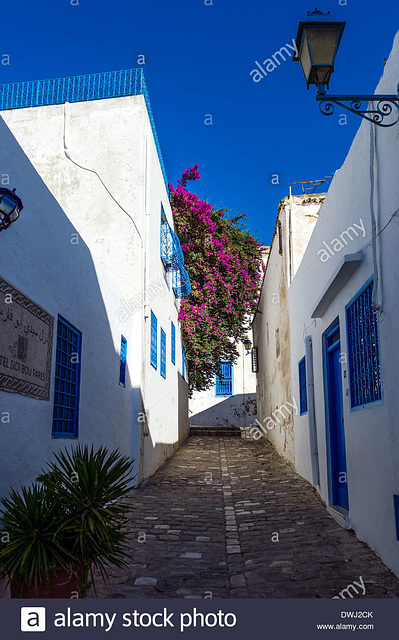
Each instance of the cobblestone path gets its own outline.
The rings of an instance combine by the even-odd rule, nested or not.
[[[269,443],[236,439],[194,436],[189,438],[168,462],[142,486],[133,491],[131,527],[134,557],[130,568],[112,571],[111,580],[105,585],[98,581],[98,597],[113,598],[160,598],[167,597],[190,598],[318,598],[332,598],[352,584],[350,592],[354,597],[399,597],[399,582],[367,546],[341,527],[328,514],[311,486],[296,474],[290,464],[280,457]]]

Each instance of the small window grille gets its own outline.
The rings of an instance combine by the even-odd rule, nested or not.
[[[127,340],[122,334],[121,338],[120,357],[120,365],[119,384],[124,387],[126,386],[126,366],[127,344]]]
[[[228,361],[223,361],[220,366],[219,373],[216,374],[215,387],[216,385],[216,396],[221,396],[226,397],[231,396],[233,392],[232,387],[232,363]]]
[[[299,375],[299,384],[300,406],[300,416],[306,413],[308,409],[307,402],[306,374],[306,361],[305,357],[301,359],[298,365]]]
[[[174,365],[176,362],[176,330],[173,321],[171,321],[171,360]]]
[[[151,310],[151,349],[150,364],[157,370],[157,319],[154,313]]]
[[[186,379],[186,364],[185,349],[183,345],[182,348],[182,373],[183,379]]]
[[[346,311],[347,317],[348,353],[350,380],[350,386],[351,408],[357,408],[378,401],[382,399],[382,387],[380,361],[378,319],[376,311],[372,306],[372,293],[373,283],[369,282],[348,306]]]
[[[160,373],[163,378],[166,378],[166,335],[165,331],[161,328],[160,335]]]
[[[81,360],[81,350],[82,334],[65,320],[58,316],[57,335],[55,381],[52,437],[71,438],[78,438],[79,399]]]
[[[259,369],[258,358],[258,347],[253,347],[251,351],[251,363],[252,371],[253,373],[257,373]]]

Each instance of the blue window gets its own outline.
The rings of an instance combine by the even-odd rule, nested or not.
[[[220,367],[219,371],[216,375],[215,386],[216,384],[216,396],[227,397],[231,396],[233,394],[232,363],[228,361],[222,361]]]
[[[151,351],[150,364],[157,370],[157,319],[154,313],[151,310]]]
[[[173,321],[171,321],[171,360],[174,365],[176,362],[176,330]]]
[[[378,321],[377,313],[372,306],[372,296],[373,282],[369,281],[346,307],[350,387],[351,409],[361,408],[368,404],[374,403],[382,400],[382,387],[380,361]]]
[[[52,438],[78,438],[79,401],[82,334],[59,315],[57,329],[54,404],[52,430]]]
[[[119,380],[119,384],[124,387],[126,386],[126,366],[127,344],[127,340],[122,334],[121,336],[120,359],[120,367]]]
[[[299,375],[299,384],[300,406],[300,416],[306,413],[308,409],[307,402],[306,374],[306,362],[305,357],[301,359],[298,365]]]
[[[170,226],[166,217],[163,206],[161,203],[161,218],[160,241],[161,248],[160,253],[161,259],[167,271],[178,269],[184,264],[184,257],[179,239]]]
[[[161,328],[160,335],[160,373],[162,377],[166,378],[166,335],[165,331]]]
[[[182,375],[185,380],[186,378],[186,364],[185,353],[185,349],[183,345],[182,347]]]

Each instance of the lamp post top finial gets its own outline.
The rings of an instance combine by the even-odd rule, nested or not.
[[[308,14],[309,16],[314,15],[326,15],[330,14],[330,11],[327,12],[327,14],[322,14],[324,13],[316,8],[318,7],[316,7],[313,12],[308,11]]]

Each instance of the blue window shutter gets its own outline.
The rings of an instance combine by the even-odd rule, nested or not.
[[[125,388],[126,382],[126,366],[127,344],[127,340],[122,334],[121,336],[120,359],[120,365],[119,384]]]
[[[157,319],[154,313],[151,310],[151,351],[150,364],[157,370]]]
[[[222,361],[220,367],[219,371],[216,375],[215,383],[216,389],[216,396],[224,397],[228,397],[233,395],[233,381],[232,376],[233,370],[232,363],[228,361]]]
[[[368,404],[382,400],[382,382],[381,377],[378,320],[378,316],[372,305],[372,297],[373,281],[365,285],[346,308],[350,388],[351,408],[361,407]]]
[[[162,377],[166,378],[166,335],[165,331],[161,328],[160,335],[160,373]]]
[[[54,403],[52,429],[52,438],[78,438],[79,402],[80,388],[81,354],[82,334],[59,315],[57,327],[56,361],[55,376]]]
[[[174,365],[176,362],[176,330],[173,321],[171,321],[171,360]]]
[[[306,413],[308,409],[307,402],[307,398],[306,375],[306,362],[305,357],[301,359],[298,365],[299,375],[299,384],[300,406],[300,416]]]
[[[182,347],[182,375],[185,380],[186,378],[186,370],[185,353],[185,349],[183,345]]]

